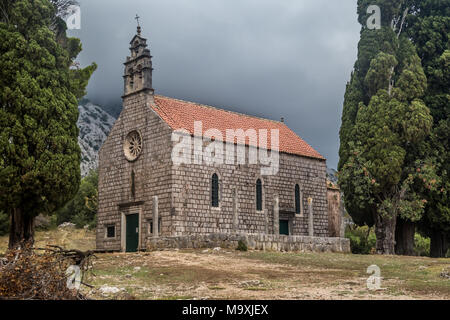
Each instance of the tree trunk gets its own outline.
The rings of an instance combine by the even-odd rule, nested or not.
[[[376,249],[377,254],[387,254],[391,255],[395,254],[395,239],[396,217],[392,217],[384,216],[380,213],[377,213],[375,219]]]
[[[414,245],[415,225],[413,222],[399,218],[398,217],[396,225],[395,238],[396,239],[395,252],[398,255],[404,255],[411,256],[415,255],[414,252]]]
[[[446,254],[450,244],[445,233],[441,232],[442,231],[433,230],[431,234],[430,255],[431,257],[436,258],[445,257]]]
[[[19,208],[15,208],[10,216],[10,224],[9,249],[16,248],[16,247],[25,243],[34,243],[34,222],[35,218],[27,215],[24,215],[23,210]]]

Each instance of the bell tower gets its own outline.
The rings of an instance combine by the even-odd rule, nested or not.
[[[141,36],[141,27],[139,23],[139,16],[135,16],[138,23],[137,30],[137,34],[132,39],[130,43],[130,49],[131,55],[127,57],[125,64],[124,62],[125,67],[124,74],[124,97],[128,96],[135,93],[146,91],[152,95],[155,91],[152,87],[152,58],[150,51],[147,47],[147,40]]]

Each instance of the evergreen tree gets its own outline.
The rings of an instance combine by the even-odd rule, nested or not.
[[[431,238],[431,247],[430,254],[434,257],[444,257],[450,245],[450,150],[449,142],[450,138],[450,6],[450,0],[421,0],[416,2],[417,11],[408,18],[408,35],[416,45],[418,54],[421,59],[424,70],[428,80],[428,86],[424,99],[433,117],[433,132],[427,143],[426,153],[432,160],[436,168],[437,174],[441,179],[441,183],[434,191],[424,188],[420,189],[427,201],[423,218],[419,224],[420,229]]]
[[[74,198],[67,203],[64,207],[57,212],[57,224],[60,224],[64,222],[74,222],[77,228],[81,228],[87,225],[92,228],[96,223],[96,216],[98,205],[98,171],[93,169],[81,182],[80,188]]]
[[[409,1],[380,0],[376,1],[358,0],[359,21],[362,25],[361,38],[358,49],[358,59],[350,82],[347,86],[340,134],[341,142],[339,167],[340,171],[339,180],[343,190],[346,208],[357,224],[374,224],[377,240],[376,248],[378,253],[391,254],[395,253],[395,231],[398,218],[410,221],[418,221],[422,216],[425,203],[413,187],[424,176],[435,181],[433,166],[418,156],[425,139],[429,136],[432,124],[432,117],[422,98],[426,90],[427,82],[420,60],[413,45],[404,33],[405,21],[409,10],[415,10]],[[366,24],[369,17],[366,10],[368,5],[378,4],[382,11],[382,25],[380,30],[369,30]]]
[[[95,64],[84,69],[74,68],[73,61],[81,50],[79,39],[65,37],[65,25],[58,16],[55,6],[47,0],[2,0],[0,4],[1,8],[0,29],[0,192],[0,205],[10,217],[10,239],[9,246],[13,247],[24,241],[33,241],[34,233],[34,219],[38,214],[51,212],[63,206],[77,191],[80,181],[80,149],[78,145],[78,129],[76,125],[78,116],[77,99],[82,97],[89,77],[96,68]]]

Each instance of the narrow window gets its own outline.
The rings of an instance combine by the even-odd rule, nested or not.
[[[135,175],[134,170],[132,170],[131,175],[131,194],[134,199],[135,196]]]
[[[219,179],[217,174],[215,172],[212,176],[212,181],[211,189],[212,193],[211,202],[212,207],[219,207]]]
[[[301,212],[301,207],[300,192],[300,188],[298,184],[296,184],[295,187],[295,210],[296,214],[300,214]]]
[[[115,236],[115,226],[108,226],[107,229],[107,238],[114,238]]]
[[[262,211],[262,184],[261,179],[258,179],[256,183],[256,207],[257,211]]]
[[[149,221],[149,234],[153,234],[153,221],[151,218]],[[159,218],[158,223],[158,230],[160,233],[161,229],[161,218]]]

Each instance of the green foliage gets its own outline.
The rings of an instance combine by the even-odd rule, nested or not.
[[[238,241],[238,245],[236,249],[236,250],[241,251],[248,251],[248,248],[246,242],[242,240],[240,240]]]
[[[381,52],[370,62],[370,67],[366,75],[364,80],[365,86],[368,90],[369,97],[375,95],[378,91],[382,89],[386,89],[389,85],[389,81],[391,77],[391,70],[396,67],[398,63],[396,58],[392,55]]]
[[[408,18],[408,35],[416,46],[428,81],[428,87],[425,94],[424,100],[430,109],[434,122],[431,136],[427,141],[425,152],[429,155],[433,162],[437,176],[439,176],[438,186],[432,190],[428,188],[418,188],[427,202],[424,216],[419,225],[420,229],[428,235],[438,231],[446,234],[450,234],[450,144],[450,48],[450,0],[417,0],[417,5],[421,10]]]
[[[16,0],[3,7],[3,17],[0,21],[0,186],[0,206],[8,213],[18,209],[22,216],[35,217],[41,213],[49,213],[63,206],[77,191],[80,181],[80,149],[78,143],[78,130],[76,123],[78,118],[77,99],[83,95],[87,82],[95,68],[95,64],[84,69],[72,68],[75,58],[81,50],[79,40],[65,38],[65,33],[55,32],[54,23],[57,19],[55,7],[47,0]]]
[[[418,232],[414,236],[414,251],[417,256],[429,256],[430,254],[430,238],[425,237],[421,236]]]
[[[56,214],[58,225],[64,222],[71,222],[75,224],[77,228],[82,228],[87,225],[92,229],[96,226],[96,216],[98,205],[98,171],[93,169],[82,181],[79,189],[75,197],[71,200],[61,209]]]
[[[375,248],[376,240],[375,234],[372,229],[367,226],[358,227],[360,226],[347,226],[345,233],[346,238],[350,239],[350,245],[352,253],[357,254],[371,254]]]
[[[422,67],[423,49],[416,50],[415,44],[412,40],[415,34],[411,22],[423,13],[418,8],[423,3],[413,1],[375,0],[358,0],[359,21],[362,25],[361,38],[358,48],[358,59],[346,90],[340,135],[341,140],[339,170],[339,183],[344,193],[344,199],[347,210],[357,225],[370,225],[377,224],[377,235],[382,238],[384,234],[393,234],[385,228],[393,228],[395,219],[399,216],[407,220],[418,221],[425,215],[426,198],[422,190],[436,192],[442,186],[436,158],[431,155],[427,144],[433,132],[433,109],[427,105],[429,101],[427,94],[434,85],[426,81],[430,71]],[[366,10],[369,5],[378,5],[382,10],[383,20],[381,30],[367,30],[366,23],[368,17]],[[446,70],[447,64],[445,55],[433,63]],[[441,71],[434,74],[437,79],[447,78],[446,73]],[[416,30],[418,38],[425,40],[419,29]],[[438,103],[449,102],[441,98]],[[437,29],[435,35],[443,35]],[[423,46],[431,45],[428,40]],[[391,246],[394,239],[390,235]],[[412,18],[406,16],[407,11]]]
[[[3,236],[9,233],[10,220],[8,215],[2,211],[0,211],[0,236]]]
[[[379,30],[368,30],[366,24],[368,17],[365,11],[369,5],[379,5],[383,10],[394,6],[386,1],[363,1],[359,0],[358,5],[359,20],[361,24],[361,37],[358,47],[358,58],[355,64],[351,79],[346,88],[340,133],[340,139],[341,143],[339,153],[340,159],[338,169],[340,173],[339,178],[339,183],[344,195],[345,205],[354,222],[359,225],[374,225],[374,205],[365,200],[372,197],[367,191],[367,181],[355,180],[362,172],[362,167],[352,166],[350,170],[343,171],[344,167],[349,168],[349,162],[364,162],[363,159],[351,160],[360,144],[355,135],[355,125],[360,111],[370,104],[372,96],[382,89],[386,91],[391,79],[391,68],[399,65],[399,60],[396,54],[396,47],[398,47],[398,40],[394,31],[390,28],[388,23],[383,22],[383,27]],[[382,11],[382,17],[390,17],[395,10],[389,13]],[[360,172],[351,172],[355,170]]]
[[[58,218],[57,213],[56,215],[55,213],[50,216],[50,223],[49,230],[53,230],[57,228],[58,226]]]

